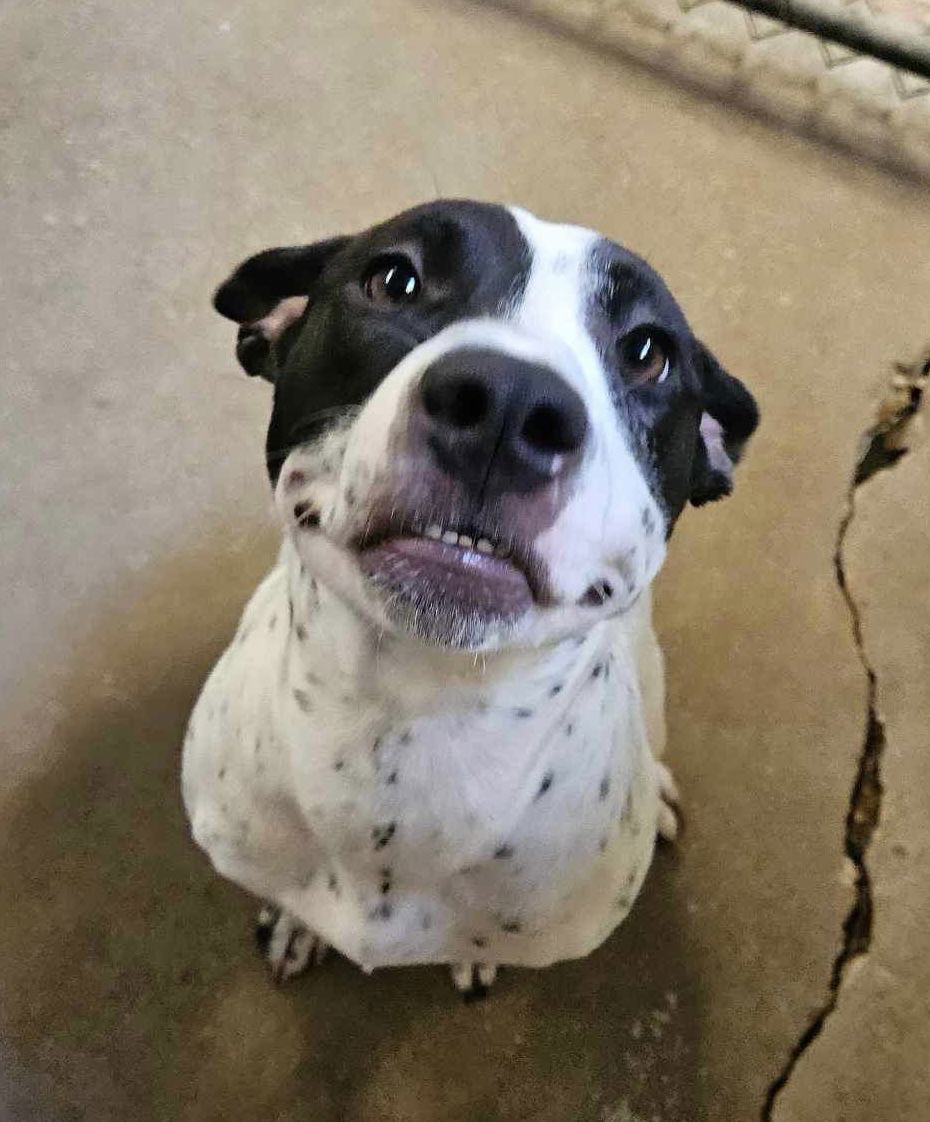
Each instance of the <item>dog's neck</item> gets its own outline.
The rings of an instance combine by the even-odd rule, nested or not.
[[[353,697],[372,701],[381,696],[413,713],[427,713],[441,707],[479,708],[495,698],[507,697],[518,709],[528,688],[534,697],[557,696],[569,681],[583,675],[608,655],[624,622],[606,619],[587,630],[541,647],[508,649],[480,654],[435,648],[413,638],[387,634],[368,621],[356,609],[303,568],[295,549],[285,542],[280,561],[286,572],[290,637],[288,648],[291,665],[301,666],[309,682],[317,682],[330,694],[348,704]]]

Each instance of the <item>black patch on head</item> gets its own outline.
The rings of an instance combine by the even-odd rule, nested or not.
[[[392,840],[396,832],[396,822],[391,822],[384,825],[373,827],[371,834],[376,850],[380,850],[386,847]]]
[[[494,853],[494,858],[500,860],[504,860],[512,858],[515,851],[512,845],[504,844],[499,847]]]
[[[535,799],[537,800],[543,796],[551,787],[554,779],[554,773],[550,770],[545,774],[543,778]]]
[[[659,275],[641,258],[604,238],[593,250],[591,266],[600,281],[587,310],[587,325],[599,349],[610,381],[615,406],[651,490],[667,516],[669,531],[688,500],[699,503],[724,494],[722,474],[708,473],[709,457],[699,427],[705,412],[718,419],[725,432],[725,444],[738,454],[758,422],[758,410],[747,389],[724,372],[693,335],[684,316]],[[663,381],[644,381],[637,371],[628,368],[623,341],[633,331],[648,329],[669,355],[670,373]],[[647,518],[643,517],[643,529],[651,534]]]
[[[275,382],[274,406],[266,444],[267,467],[274,483],[287,453],[296,445],[317,437],[342,409],[364,403],[384,378],[411,349],[457,320],[493,315],[522,292],[529,273],[532,255],[514,217],[503,207],[480,203],[442,200],[417,207],[356,236],[307,246],[269,250],[246,261],[218,291],[214,302],[219,312],[245,325],[268,314],[284,296],[308,295],[307,310],[247,368]],[[410,303],[384,307],[369,300],[362,287],[374,263],[390,254],[404,254],[415,268],[421,283],[420,297]]]

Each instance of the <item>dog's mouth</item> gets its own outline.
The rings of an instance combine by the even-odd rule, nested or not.
[[[447,631],[482,625],[512,623],[545,598],[542,567],[530,548],[518,540],[476,525],[434,521],[422,523],[414,519],[398,523],[372,527],[355,543],[361,568],[368,579],[384,594],[390,615],[421,630],[442,632],[443,641],[450,641]]]

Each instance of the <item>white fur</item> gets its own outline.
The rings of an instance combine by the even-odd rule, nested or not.
[[[521,210],[513,212],[534,253],[526,291],[496,318],[455,324],[408,354],[359,412],[314,445],[290,454],[275,492],[285,537],[279,562],[247,607],[236,637],[209,677],[191,720],[184,752],[183,791],[195,838],[221,873],[276,905],[364,968],[415,962],[460,963],[456,979],[491,979],[496,963],[540,966],[589,953],[625,917],[646,874],[661,813],[662,684],[661,659],[650,624],[648,586],[664,557],[663,519],[621,428],[601,362],[583,319],[593,233],[542,223]],[[394,630],[346,547],[394,469],[391,443],[407,417],[412,390],[430,361],[474,341],[553,366],[587,404],[592,439],[556,521],[533,543],[548,571],[556,603],[531,609],[513,633],[490,636],[478,653],[436,650]],[[295,524],[294,505],[307,500],[321,513],[321,530],[307,533]],[[586,588],[606,578],[617,592],[602,608],[581,604]]]

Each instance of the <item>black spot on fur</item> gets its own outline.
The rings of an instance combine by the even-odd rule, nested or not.
[[[410,744],[413,738],[411,731],[407,730],[400,735],[399,740],[399,744],[405,746]]]
[[[345,765],[345,761],[342,759],[337,759],[333,765],[333,770],[338,772],[344,769]]]
[[[372,827],[372,838],[375,843],[375,849],[380,850],[384,848],[390,843],[396,832],[396,822],[391,822],[385,825]]]
[[[381,868],[380,874],[381,878],[380,889],[382,895],[386,895],[391,891],[392,885],[392,871],[390,867]]]
[[[224,767],[219,769],[218,774],[218,780],[224,780],[226,773],[226,768]]]
[[[599,791],[599,797],[600,801],[606,800],[610,790],[610,780],[609,776],[604,776],[600,782]]]
[[[591,677],[595,679],[599,677],[603,673],[604,669],[604,664],[600,662],[594,666],[591,673]]]
[[[569,722],[565,724],[565,731],[567,736],[572,736],[574,729],[573,723]]]
[[[338,891],[339,885],[338,879],[335,873],[330,873],[328,880],[328,886],[329,890],[335,893]]]
[[[621,813],[621,819],[625,820],[630,817],[632,809],[632,789],[627,791],[627,792]]]
[[[478,948],[486,948],[488,944],[487,938],[480,936],[474,936],[471,941],[474,946]]]
[[[393,770],[386,778],[386,783],[390,785],[397,784],[398,774],[397,770]]]
[[[554,779],[554,774],[551,770],[544,775],[535,799],[537,800],[543,796],[551,787]]]
[[[631,901],[627,895],[621,895],[616,902],[616,907],[620,910],[628,911],[631,905]]]
[[[295,629],[295,633],[298,640],[302,642],[306,641],[307,637],[307,632],[305,628],[302,624],[298,623]]]
[[[370,914],[370,918],[384,921],[390,919],[393,914],[393,907],[388,901],[383,901],[374,908]]]
[[[509,859],[514,856],[514,849],[511,845],[505,844],[499,847],[494,853],[494,858],[500,860]]]
[[[426,931],[431,929],[433,925],[433,920],[431,914],[425,914],[421,920],[421,926],[422,930]]]
[[[295,700],[302,711],[307,712],[311,709],[311,704],[309,696],[305,691],[298,688],[293,688],[293,695]]]
[[[517,718],[525,719],[533,716],[533,709],[525,707],[518,707],[512,711]]]
[[[607,835],[603,835],[600,840],[598,846],[599,852],[603,853],[606,849],[608,844],[608,839]]]
[[[655,522],[652,510],[648,507],[643,507],[641,514],[641,522],[643,530],[650,535],[655,532]]]
[[[269,623],[268,625],[269,631],[273,631],[275,629],[277,622],[277,614],[272,614],[269,619]]]
[[[553,697],[557,695],[561,692],[564,687],[564,683],[557,683],[550,688],[549,692],[549,696]]]
[[[345,490],[345,501],[348,506],[353,506],[356,501],[356,496],[353,488],[350,487]]]
[[[522,924],[516,920],[509,920],[501,922],[501,931],[514,934],[522,932]]]

